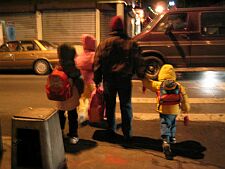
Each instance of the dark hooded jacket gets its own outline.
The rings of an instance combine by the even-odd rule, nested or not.
[[[108,80],[114,78],[112,77],[131,78],[135,73],[139,76],[137,77],[143,78],[144,76],[144,69],[143,71],[144,65],[144,60],[140,57],[140,53],[139,48],[136,42],[132,40],[121,30],[117,30],[110,33],[110,37],[100,43],[96,51],[94,61],[94,80],[96,84],[98,84],[103,80],[101,79]]]

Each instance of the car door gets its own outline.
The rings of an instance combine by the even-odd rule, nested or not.
[[[149,40],[152,44],[153,47],[163,53],[165,58],[166,58],[166,62],[174,65],[177,67],[185,67],[189,66],[190,62],[190,48],[191,44],[190,37],[190,31],[188,25],[189,20],[188,19],[188,14],[185,12],[183,12],[178,13],[173,13],[165,15],[164,17],[158,24],[151,32],[152,36]]]
[[[191,65],[194,66],[200,66],[202,67],[207,66],[214,67],[221,66],[225,67],[225,18],[225,11],[207,11],[203,12],[199,12],[199,15],[194,16],[198,18],[199,18],[199,34],[195,36],[195,37],[192,41],[193,43],[191,51]]]
[[[3,69],[3,68],[5,69],[9,69],[14,67],[14,61],[15,51],[11,51],[8,44],[3,44],[0,48],[0,68]]]
[[[38,50],[34,43],[32,42],[34,41],[30,41],[26,40],[27,41],[20,41],[19,45],[21,50],[17,52],[17,54],[15,56],[15,64],[17,67],[24,68],[32,68],[33,66],[34,61],[37,59],[36,52]]]

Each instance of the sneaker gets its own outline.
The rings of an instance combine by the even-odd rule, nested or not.
[[[170,143],[173,144],[177,143],[176,142],[176,138],[175,137],[171,137],[170,139]]]
[[[69,140],[70,144],[77,144],[79,140],[79,138],[77,137],[70,137]]]
[[[164,155],[165,153],[165,158],[168,160],[173,160],[172,152],[170,148],[170,144],[165,141],[164,140],[162,145],[163,151]]]

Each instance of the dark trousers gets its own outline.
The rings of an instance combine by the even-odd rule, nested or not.
[[[133,118],[132,112],[131,99],[132,83],[130,78],[124,79],[126,78],[115,78],[113,79],[107,80],[103,82],[104,89],[104,93],[106,104],[106,111],[107,121],[110,129],[114,131],[116,130],[115,114],[116,102],[116,96],[118,92],[118,94],[120,102],[120,106],[122,121],[122,131],[125,137],[130,137],[132,133],[132,116]]]
[[[78,127],[78,117],[77,110],[75,109],[68,111],[68,117],[69,131],[68,136],[73,137],[78,137],[78,131],[77,133]],[[66,119],[65,115],[65,111],[61,110],[58,110],[58,111],[60,122],[61,129],[64,130],[65,126]]]

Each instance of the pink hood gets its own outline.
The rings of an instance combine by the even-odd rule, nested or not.
[[[85,82],[88,83],[93,83],[93,76],[94,78],[93,69],[93,65],[95,52],[96,42],[94,37],[93,36],[84,34],[82,37],[83,50],[82,54],[77,57],[76,58],[76,62],[77,66],[80,70]]]
[[[82,37],[81,41],[82,39],[83,50],[95,51],[96,47],[96,40],[95,39],[92,35],[84,34],[83,33]]]

